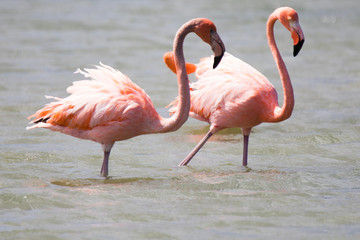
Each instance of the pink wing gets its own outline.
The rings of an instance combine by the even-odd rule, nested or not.
[[[219,109],[226,109],[228,113],[240,110],[245,111],[248,110],[243,107],[247,102],[256,100],[260,102],[267,98],[275,98],[271,100],[277,102],[277,98],[275,89],[265,76],[248,64],[226,52],[217,69],[212,69],[213,57],[204,58],[197,66],[196,74],[198,81],[191,84],[191,109],[190,115],[196,119],[208,122],[211,115]],[[177,100],[172,103],[173,107],[169,110],[172,112],[176,111]],[[242,108],[237,108],[237,106],[242,106]]]
[[[85,71],[77,70],[76,73],[80,73],[91,80],[74,81],[72,86],[68,87],[67,91],[70,95],[65,98],[46,97],[58,100],[48,104],[28,118],[36,118],[32,122],[37,124],[28,128],[43,127],[65,132],[61,127],[68,128],[75,130],[89,130],[99,126],[105,126],[110,124],[115,121],[120,122],[134,115],[134,110],[138,111],[145,108],[153,108],[151,101],[147,94],[124,74],[106,65],[101,64],[94,69],[85,69]],[[67,133],[76,136],[78,135]]]

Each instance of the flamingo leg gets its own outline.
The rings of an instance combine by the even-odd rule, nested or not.
[[[244,138],[243,142],[244,140],[243,153],[243,166],[247,166],[248,149],[249,136],[250,135],[243,135]]]
[[[207,141],[213,134],[210,130],[204,137],[196,146],[189,154],[179,165],[180,166],[187,165],[195,155]]]
[[[113,147],[114,143],[110,143],[108,144],[102,144],[102,148],[104,152],[104,157],[101,170],[100,173],[101,176],[105,177],[109,176],[108,175],[109,158],[111,149]]]
[[[110,152],[111,151],[104,151],[104,157],[101,170],[100,172],[101,176],[106,177],[108,176],[108,163]]]

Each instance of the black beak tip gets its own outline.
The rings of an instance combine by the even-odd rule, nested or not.
[[[215,69],[219,64],[224,54],[223,52],[220,56],[215,56],[214,59],[213,69]]]
[[[294,46],[293,56],[295,56],[293,57],[297,56],[297,55],[300,51],[303,45],[305,40],[303,39],[301,40],[295,45]]]

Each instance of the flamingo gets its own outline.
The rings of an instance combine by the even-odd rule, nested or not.
[[[210,45],[214,53],[214,68],[218,65],[225,51],[225,47],[217,32],[214,23],[207,19],[197,18],[187,22],[177,31],[173,47],[179,90],[179,106],[174,115],[169,118],[162,118],[157,112],[148,95],[125,75],[109,66],[102,64],[93,69],[78,70],[74,73],[79,73],[90,80],[75,81],[67,90],[70,95],[65,98],[48,97],[57,100],[49,103],[32,115],[28,117],[34,125],[27,127],[27,129],[42,128],[47,128],[54,131],[58,131],[78,138],[92,140],[101,144],[104,154],[102,166],[100,173],[103,177],[108,177],[108,163],[110,152],[115,142],[128,139],[142,134],[161,133],[175,131],[180,128],[187,119],[189,114],[190,104],[189,82],[185,67],[185,61],[183,51],[183,43],[187,34],[194,32],[206,43]]]
[[[180,164],[180,166],[188,164],[195,155],[212,135],[223,129],[228,128],[238,127],[242,129],[243,137],[243,166],[247,166],[249,136],[252,128],[264,122],[279,122],[287,119],[291,116],[294,106],[294,95],[292,86],[288,72],[275,42],[273,30],[275,22],[279,20],[282,25],[291,32],[291,36],[294,44],[294,49],[293,53],[294,57],[298,54],[304,42],[304,35],[300,26],[297,12],[293,9],[289,7],[282,7],[275,10],[269,17],[267,24],[267,37],[269,46],[278,68],[283,87],[284,101],[282,107],[279,106],[277,94],[276,90],[264,75],[246,63],[228,53],[225,54],[220,65],[215,70],[209,67],[210,58],[204,58],[196,65],[187,64],[188,73],[196,72],[197,82],[190,84],[191,96],[191,103],[190,116],[196,119],[210,123],[210,129],[200,142]],[[172,71],[176,72],[173,62],[173,54],[170,52],[164,55],[165,62]],[[170,113],[174,113],[179,107],[179,98],[170,104]]]

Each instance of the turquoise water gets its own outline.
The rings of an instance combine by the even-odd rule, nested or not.
[[[96,1],[1,1],[0,6],[0,157],[0,239],[358,239],[360,235],[360,149],[360,100],[358,93],[360,88],[359,31],[360,21],[358,1],[229,1]],[[215,135],[196,156],[188,167],[176,167],[208,130],[207,124],[190,118],[179,131],[165,134],[141,136],[115,144],[110,157],[110,178],[105,180],[99,176],[102,159],[101,146],[96,143],[41,129],[26,131],[27,117],[46,103],[45,95],[64,97],[66,88],[82,76],[72,74],[79,67],[90,67],[100,61],[121,70],[148,93],[161,115],[167,116],[166,106],[177,94],[176,78],[162,63],[162,54],[172,49],[172,40],[177,29],[185,22],[194,17],[207,17],[215,23],[228,51],[252,65],[267,76],[281,94],[281,83],[265,37],[265,24],[268,16],[275,8],[286,5],[296,8],[306,40],[302,50],[296,59],[292,57],[292,42],[289,34],[280,24],[275,27],[276,38],[293,82],[296,103],[292,118],[278,124],[263,124],[254,128],[250,138],[249,155],[249,169],[242,169],[242,137],[239,129],[229,129]],[[210,49],[194,36],[188,36],[185,45],[185,56],[188,61],[195,62],[211,53]]]

